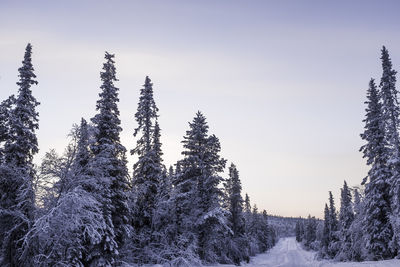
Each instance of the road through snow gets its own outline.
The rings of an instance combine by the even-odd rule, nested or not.
[[[242,264],[242,266],[255,267],[259,266],[260,267],[396,267],[400,267],[400,260],[393,260],[374,262],[345,262],[320,261],[315,258],[315,252],[305,251],[295,239],[291,237],[289,238],[284,238],[280,239],[276,246],[266,253],[254,256],[248,264]],[[219,265],[219,267],[224,267],[233,266],[235,265]]]
[[[259,266],[294,267],[308,267],[319,266],[320,262],[316,261],[314,252],[310,252],[303,250],[298,242],[293,238],[281,238],[275,247],[265,254],[261,254],[253,258],[249,264],[251,266]]]

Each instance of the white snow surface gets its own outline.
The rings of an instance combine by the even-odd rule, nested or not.
[[[274,248],[266,253],[254,256],[248,264],[244,263],[241,265],[251,267],[255,266],[272,267],[400,267],[400,260],[391,260],[372,262],[336,262],[324,260],[322,261],[316,259],[316,253],[314,252],[304,250],[294,237],[288,238],[281,238]],[[211,267],[230,267],[235,265],[216,265]]]

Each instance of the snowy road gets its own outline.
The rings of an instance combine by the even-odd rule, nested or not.
[[[259,255],[253,258],[252,259],[249,265],[252,266],[259,266],[294,267],[305,267],[320,266],[318,261],[314,260],[315,253],[306,251],[301,248],[299,243],[296,242],[294,238],[281,238],[277,245],[273,248],[267,253]]]
[[[296,242],[295,237],[291,238],[284,238],[280,239],[276,246],[268,252],[252,258],[249,264],[243,264],[242,266],[254,267],[258,266],[263,267],[391,267],[400,266],[400,260],[392,260],[376,262],[364,262],[360,263],[352,262],[342,263],[327,261],[319,261],[315,259],[315,252],[309,252],[301,248],[300,244]],[[219,265],[219,267],[225,267],[232,266],[234,265]]]

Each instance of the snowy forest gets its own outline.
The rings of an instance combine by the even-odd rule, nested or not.
[[[378,87],[374,79],[370,79],[367,91],[366,110],[364,131],[360,136],[365,143],[360,149],[367,163],[370,167],[367,176],[362,180],[361,187],[350,188],[345,181],[341,189],[340,204],[340,211],[336,211],[334,198],[331,192],[324,210],[324,220],[318,223],[315,219],[310,217],[305,221],[299,221],[296,225],[296,240],[303,243],[306,248],[318,251],[318,257],[325,259],[333,259],[339,261],[372,261],[399,258],[400,254],[400,141],[399,136],[400,110],[396,85],[396,72],[393,68],[388,51],[384,46],[381,51],[382,76]]]
[[[117,78],[114,55],[106,52],[100,76],[102,82],[98,99],[95,106],[97,114],[91,119],[83,119],[71,129],[69,136],[70,142],[61,156],[54,150],[47,152],[40,164],[33,164],[33,158],[39,149],[36,133],[39,126],[38,101],[34,96],[34,89],[37,83],[32,60],[32,46],[28,43],[19,73],[18,91],[0,104],[0,222],[1,266],[123,266],[153,264],[161,264],[169,266],[189,266],[216,263],[238,264],[243,261],[249,261],[249,257],[268,250],[276,243],[278,237],[274,227],[270,226],[266,211],[259,212],[256,205],[251,206],[249,196],[242,197],[242,188],[237,167],[232,162],[224,176],[227,160],[220,156],[220,139],[210,133],[205,116],[199,111],[195,114],[182,141],[183,148],[182,157],[174,166],[164,167],[160,126],[157,119],[159,111],[153,97],[153,85],[149,77],[145,77],[145,82],[141,90],[135,117],[136,128],[131,139],[137,144],[128,151],[138,159],[132,167],[127,164],[127,149],[120,141],[121,128],[119,119]],[[382,148],[367,148],[369,154]],[[393,87],[388,87],[388,94],[392,97]],[[383,211],[388,212],[391,208],[385,206]],[[384,225],[392,231],[389,222]],[[379,158],[376,164],[380,164],[383,159]],[[388,141],[396,140],[393,135]]]

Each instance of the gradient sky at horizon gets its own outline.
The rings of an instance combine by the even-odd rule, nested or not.
[[[102,66],[105,50],[115,54],[120,93],[120,108],[123,131],[121,139],[129,151],[137,143],[132,134],[136,124],[134,120],[140,89],[147,74],[154,83],[155,100],[159,108],[165,164],[172,164],[181,157],[182,146],[180,142],[197,110],[201,110],[208,119],[210,129],[221,141],[223,157],[236,164],[239,170],[244,192],[250,195],[252,203],[272,214],[287,216],[321,216],[330,189],[339,204],[339,190],[345,178],[351,186],[359,184],[368,171],[359,149],[363,143],[359,136],[363,128],[366,89],[370,78],[380,79],[380,50],[383,44],[389,49],[394,68],[400,71],[400,1],[184,1],[18,1],[0,0],[0,99],[4,99],[17,91],[16,80],[26,44],[31,41],[33,48],[33,62],[39,85],[33,88],[34,94],[40,102],[40,129],[38,133],[40,152],[35,159],[37,163],[51,147],[61,153],[68,142],[67,135],[73,123],[79,123],[81,116],[90,119],[95,113],[95,103],[98,98],[100,82],[99,73]],[[130,171],[133,160],[130,156]]]

